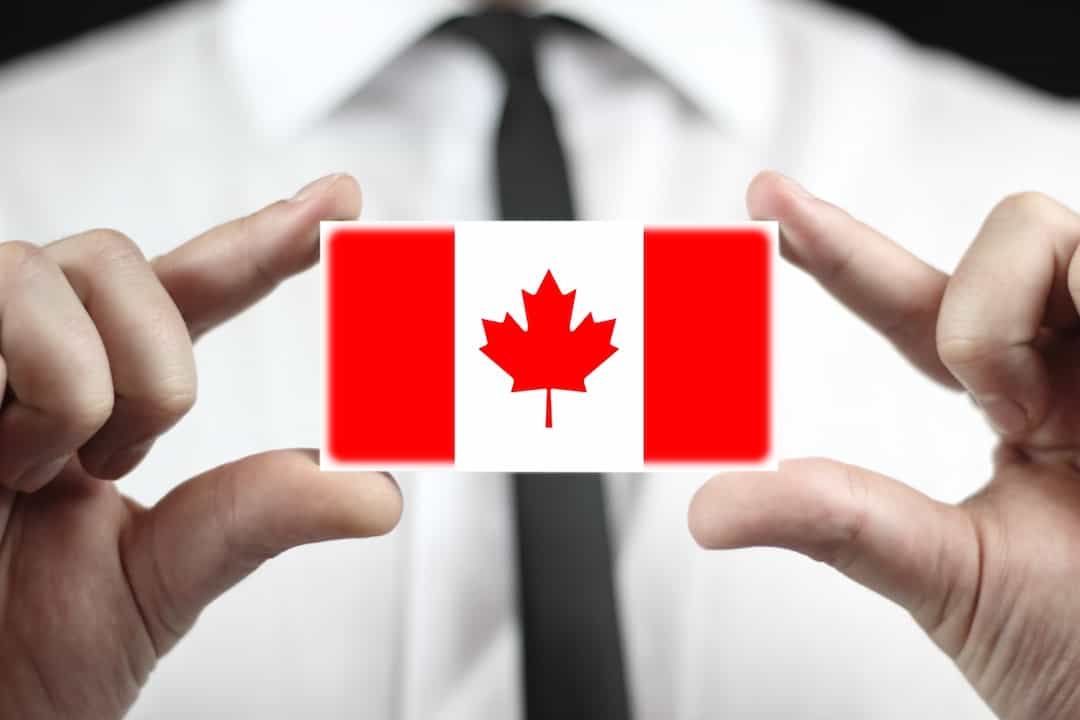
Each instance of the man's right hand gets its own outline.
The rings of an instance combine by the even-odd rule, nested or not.
[[[359,213],[360,191],[351,176],[333,175],[310,184],[293,198],[211,230],[150,263],[133,242],[115,231],[93,230],[42,247],[14,242],[0,244],[0,428],[0,718],[117,718],[130,706],[155,663],[190,628],[203,607],[266,560],[298,544],[387,533],[397,524],[403,502],[395,482],[384,474],[321,474],[315,450],[280,450],[249,457],[212,470],[182,484],[149,510],[120,495],[108,480],[122,477],[141,461],[157,437],[175,424],[194,404],[197,389],[192,340],[260,299],[282,280],[311,266],[318,258],[318,221],[354,218]]]

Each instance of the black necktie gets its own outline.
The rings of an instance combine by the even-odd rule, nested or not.
[[[602,478],[595,474],[517,474],[513,476],[519,557],[519,604],[522,623],[526,715],[529,720],[602,718],[606,720],[627,720],[629,712],[613,583],[611,555]],[[509,220],[573,220],[575,215],[566,162],[551,108],[541,88],[534,63],[537,35],[548,25],[566,21],[531,17],[508,11],[492,10],[450,21],[445,28],[472,39],[489,53],[502,72],[507,90],[497,135],[496,170],[501,218]]]

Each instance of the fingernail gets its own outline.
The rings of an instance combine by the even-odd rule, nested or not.
[[[806,198],[811,198],[815,197],[799,183],[790,177],[781,174],[780,176],[790,192],[799,197]]]
[[[978,400],[990,423],[999,434],[1006,435],[1017,435],[1023,433],[1028,427],[1028,420],[1026,412],[1019,404],[1003,396],[988,396]]]
[[[318,179],[304,186],[295,194],[291,200],[293,202],[303,202],[317,195],[342,177],[344,173],[334,173]]]

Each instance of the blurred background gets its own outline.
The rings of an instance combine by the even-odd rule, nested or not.
[[[851,8],[884,21],[919,43],[949,50],[1002,71],[1024,82],[1062,97],[1080,97],[1080,43],[1076,42],[1076,29],[1080,20],[1080,3],[1070,0],[1053,2],[1048,0],[977,2],[958,2],[875,0],[830,0],[833,4]],[[8,0],[0,14],[0,63],[73,38],[99,27],[169,4],[175,4],[178,0],[97,0],[87,3],[76,3],[65,0]]]

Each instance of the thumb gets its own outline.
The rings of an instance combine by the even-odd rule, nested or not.
[[[955,656],[965,639],[979,584],[979,542],[973,523],[964,509],[938,502],[897,481],[863,469],[827,460],[814,459],[783,462],[775,472],[742,472],[715,476],[696,493],[688,516],[691,532],[698,543],[710,549],[770,546],[791,549],[832,566],[850,578],[905,607],[944,650]]]
[[[159,658],[188,630],[204,607],[267,560],[297,545],[330,540],[376,536],[392,531],[400,516],[403,498],[391,476],[381,473],[321,473],[316,450],[283,450],[256,455],[216,468],[179,486],[153,508],[139,512],[121,540],[121,553],[132,592]]]

